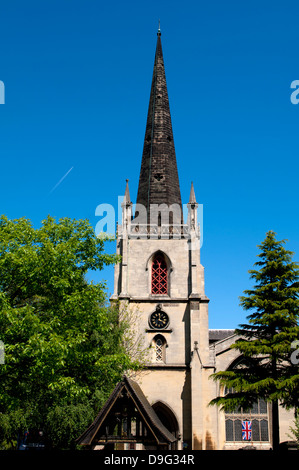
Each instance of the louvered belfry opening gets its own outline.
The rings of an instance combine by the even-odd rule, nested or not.
[[[155,295],[168,295],[168,273],[167,264],[163,255],[158,253],[154,258],[152,265],[151,288],[151,293]]]

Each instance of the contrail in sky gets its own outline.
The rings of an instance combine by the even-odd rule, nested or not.
[[[72,166],[67,172],[58,182],[51,190],[49,194],[53,192],[62,182],[67,176],[71,171],[73,168]]]

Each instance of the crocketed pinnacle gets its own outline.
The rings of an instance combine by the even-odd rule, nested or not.
[[[196,199],[195,194],[193,182],[191,182],[191,187],[189,200],[189,204],[193,204],[196,203]]]

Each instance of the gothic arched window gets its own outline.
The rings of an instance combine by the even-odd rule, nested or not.
[[[154,339],[153,342],[154,350],[154,354],[153,361],[159,363],[165,363],[166,361],[166,342],[165,338],[161,335],[157,335]]]
[[[154,257],[152,264],[151,283],[151,293],[155,295],[167,295],[168,291],[168,273],[167,264],[163,254],[159,253]]]
[[[155,350],[156,356],[156,362],[164,362],[163,359],[163,342],[161,338],[157,338],[155,347],[156,346]]]
[[[269,441],[268,416],[268,406],[264,399],[258,399],[249,410],[238,406],[234,411],[229,412],[225,412],[225,421],[226,441],[242,441],[261,442]],[[233,391],[232,389],[225,389],[225,395]]]

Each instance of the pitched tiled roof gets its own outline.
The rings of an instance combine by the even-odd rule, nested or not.
[[[107,418],[112,407],[125,388],[134,401],[139,413],[147,423],[153,435],[155,436],[157,444],[167,444],[175,442],[177,440],[174,435],[170,433],[166,427],[161,422],[154,410],[149,403],[138,384],[134,381],[126,376],[124,376],[121,382],[119,382],[111,394],[109,398],[98,414],[94,421],[83,433],[76,441],[79,445],[93,445],[96,441],[96,435],[104,421]],[[143,441],[141,437],[139,441]]]
[[[235,330],[231,329],[210,329],[209,332],[209,339],[210,343],[222,340],[234,334]]]

